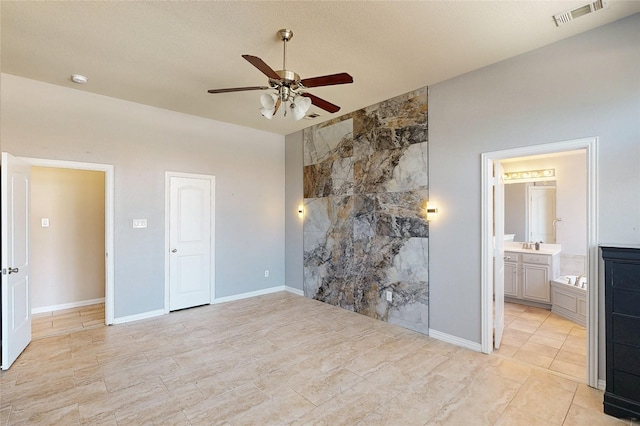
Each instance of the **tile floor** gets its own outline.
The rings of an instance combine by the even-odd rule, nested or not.
[[[104,326],[105,318],[105,312],[104,303],[44,313],[36,314],[32,315],[32,338],[36,339],[58,335],[86,329]]]
[[[500,349],[494,353],[500,356],[512,358],[533,365],[561,373],[569,377],[586,383],[587,377],[587,365],[586,361],[587,345],[586,328],[574,322],[557,315],[548,310],[512,303],[505,303],[505,329]]]
[[[282,292],[254,298],[191,309],[147,320],[115,326],[92,328],[32,341],[10,370],[0,373],[0,420],[1,424],[115,425],[166,424],[189,425],[229,424],[234,425],[414,425],[435,424],[460,425],[628,425],[632,423],[602,414],[602,392],[547,370],[509,358],[484,355],[348,311],[293,294]]]

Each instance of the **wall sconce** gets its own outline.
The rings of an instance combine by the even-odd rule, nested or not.
[[[427,221],[430,221],[436,219],[438,214],[438,208],[432,205],[433,206],[427,206],[426,210],[427,216]]]
[[[303,216],[303,207],[304,206],[300,205],[298,207],[298,215],[301,219]]]
[[[538,170],[522,171],[514,172],[510,172],[504,173],[503,177],[505,181],[509,180],[513,180],[534,179],[538,180],[555,177],[555,169],[540,169]]]

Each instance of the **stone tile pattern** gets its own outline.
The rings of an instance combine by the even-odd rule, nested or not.
[[[374,318],[428,334],[428,226],[425,209],[428,193],[428,149],[427,89],[423,88],[304,130],[304,295]],[[391,303],[385,299],[389,289],[393,296]]]
[[[481,354],[412,331],[291,293],[280,292],[253,298],[185,310],[146,320],[106,327],[92,328],[34,340],[9,370],[0,372],[0,424],[7,425],[410,425],[628,425],[639,423],[606,416],[602,407],[603,393],[578,381],[513,359]]]

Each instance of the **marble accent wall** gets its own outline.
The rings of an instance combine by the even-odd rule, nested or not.
[[[306,296],[375,318],[428,334],[428,241],[429,231],[425,210],[428,193],[428,148],[427,89],[423,88],[304,130],[304,292]],[[386,290],[393,292],[392,302],[386,300]]]

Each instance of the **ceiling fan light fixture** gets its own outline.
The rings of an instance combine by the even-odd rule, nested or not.
[[[263,116],[270,119],[276,114],[283,103],[283,117],[290,112],[294,120],[299,120],[305,117],[312,104],[330,113],[338,112],[340,107],[305,91],[309,88],[353,83],[353,78],[346,72],[303,79],[296,73],[286,68],[286,45],[293,35],[292,30],[282,29],[277,32],[279,37],[283,42],[283,65],[282,70],[275,71],[259,57],[246,54],[242,55],[243,58],[260,71],[268,78],[268,86],[253,86],[218,89],[211,89],[206,92],[213,94],[259,90],[272,90],[277,93],[266,93],[261,95],[260,100],[262,107],[260,111]],[[299,94],[298,89],[305,92]]]
[[[263,108],[269,110],[273,110],[275,109],[275,105],[278,98],[276,94],[270,93],[265,93],[261,95],[260,100],[261,104]]]
[[[311,99],[303,96],[296,96],[292,101],[290,106],[292,114],[292,118],[297,121],[301,119],[305,116],[311,105]]]
[[[275,112],[275,109],[272,109],[262,108],[260,111],[262,115],[263,116],[268,119],[271,120]]]

